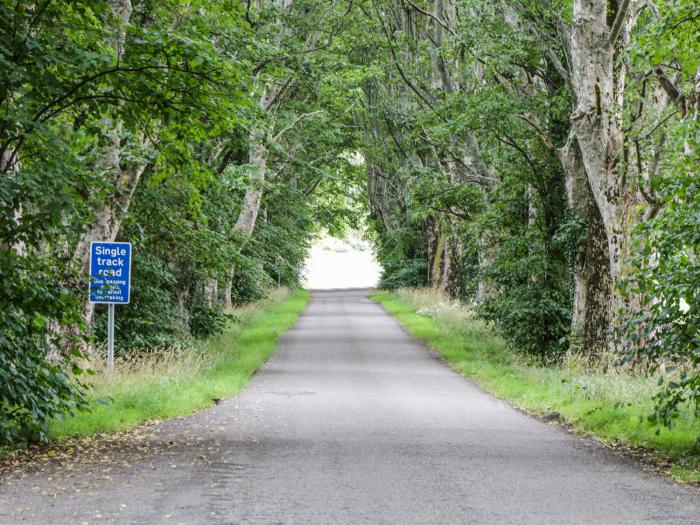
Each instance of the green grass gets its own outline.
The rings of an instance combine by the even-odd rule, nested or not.
[[[276,348],[279,337],[291,327],[309,300],[309,292],[297,290],[284,295],[278,294],[270,299],[235,311],[236,322],[230,322],[223,333],[211,339],[200,348],[170,349],[154,353],[150,358],[124,359],[117,362],[116,371],[111,375],[100,373],[93,377],[94,389],[91,395],[91,411],[77,413],[75,416],[53,421],[51,427],[53,437],[59,439],[72,436],[82,436],[125,429],[148,421],[159,420],[190,414],[211,405],[214,399],[222,399],[234,396],[245,386],[253,373],[266,361]]]
[[[466,308],[445,301],[427,292],[400,291],[396,293],[377,293],[371,297],[384,306],[414,337],[425,342],[458,372],[475,380],[487,391],[531,413],[546,415],[556,413],[577,432],[593,436],[640,457],[644,456],[657,464],[670,463],[670,474],[680,482],[700,482],[700,448],[697,439],[700,434],[700,421],[688,411],[679,418],[674,430],[662,429],[657,435],[657,427],[649,423],[645,417],[653,411],[655,380],[621,371],[604,372],[601,367],[587,366],[574,358],[562,365],[548,366],[532,363],[514,354],[503,340],[494,335],[490,327],[470,314]]]

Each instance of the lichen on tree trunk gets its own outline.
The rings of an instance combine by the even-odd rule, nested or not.
[[[607,0],[575,0],[570,45],[571,62],[569,74],[574,103],[568,140],[559,153],[566,172],[569,201],[573,211],[587,223],[589,237],[578,259],[574,300],[574,328],[580,334],[585,351],[599,351],[606,344],[604,335],[611,329],[620,310],[626,306],[616,286],[623,276],[625,261],[631,248],[632,230],[639,219],[637,209],[642,200],[636,184],[627,178],[624,165],[620,162],[624,140],[622,125],[622,108],[626,66],[616,56],[626,41],[633,20],[626,12],[629,2],[621,2],[616,13],[610,13]]]

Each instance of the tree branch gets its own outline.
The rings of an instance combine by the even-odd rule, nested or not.
[[[623,1],[619,8],[610,31],[609,42],[610,45],[614,45],[620,35],[631,1],[632,0],[623,0]]]
[[[644,140],[651,136],[651,135],[667,121],[675,115],[678,114],[678,111],[674,111],[662,119],[647,132],[638,138],[638,140]]]
[[[273,137],[273,141],[276,142],[286,133],[295,127],[303,120],[312,116],[323,112],[323,110],[318,110],[313,112],[303,114],[298,117],[288,126],[281,130],[278,134]]]
[[[431,18],[442,27],[451,33],[453,36],[458,37],[457,33],[443,20],[426,10],[420,7],[410,0],[404,0],[417,11]]]
[[[569,83],[569,77],[568,72],[552,49],[549,47],[540,34],[532,25],[528,20],[525,20],[528,30],[548,57],[555,69],[565,82]]]
[[[388,47],[393,59],[392,61],[396,67],[401,77],[409,88],[432,110],[435,109],[428,99],[421,93],[406,75],[401,66],[395,52],[390,34],[384,23],[375,2],[374,6],[376,14],[388,42]]]
[[[521,114],[517,116],[522,119],[534,129],[542,141],[545,146],[552,155],[556,157],[557,155],[557,148],[548,136],[542,131],[538,125],[534,122],[526,115]]]
[[[664,90],[671,101],[678,109],[682,117],[685,117],[687,112],[686,105],[686,98],[666,75],[661,67],[657,67],[654,72],[663,90]]]

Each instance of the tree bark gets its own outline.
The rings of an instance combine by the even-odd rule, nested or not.
[[[207,302],[210,307],[214,305],[216,301],[218,293],[218,281],[215,277],[211,279],[207,279],[204,285],[204,295]]]
[[[269,139],[270,134],[258,129],[253,129],[250,134],[249,155],[249,160],[250,168],[248,178],[248,186],[245,193],[241,209],[235,225],[235,231],[249,237],[253,232],[262,201],[263,191],[263,186],[265,181],[268,152],[266,143],[266,139]],[[269,90],[266,85],[263,101],[269,92]]]
[[[575,177],[569,176],[567,180],[567,195],[572,211],[587,225],[587,236],[583,244],[578,247],[574,262],[574,284],[572,309],[571,348],[576,351],[600,354],[609,346],[609,328],[611,320],[610,303],[612,292],[612,284],[608,257],[607,238],[601,216],[586,176]],[[565,166],[567,173],[583,173],[580,155],[567,159],[579,165]]]
[[[452,237],[452,229],[441,214],[435,214],[424,221],[424,227],[427,244],[428,262],[428,285],[434,289],[452,296],[456,296],[459,280],[459,268],[455,241]]]
[[[626,306],[615,286],[623,276],[624,262],[630,251],[632,229],[639,219],[637,208],[642,201],[637,185],[627,179],[621,160],[624,142],[622,126],[622,108],[625,79],[624,65],[616,61],[617,53],[625,44],[632,20],[626,13],[609,13],[607,0],[575,0],[570,46],[571,62],[569,75],[574,101],[568,140],[559,153],[566,172],[571,208],[587,222],[590,236],[584,253],[585,260],[578,264],[574,310],[575,323],[589,336],[584,337],[597,351],[600,347],[600,333],[607,331],[621,309]],[[607,316],[599,312],[601,304],[607,305]],[[602,264],[601,251],[605,252],[608,264]],[[598,214],[589,208],[591,196]],[[620,10],[626,8],[629,2],[621,2]],[[600,237],[601,229],[604,234],[604,244]]]
[[[272,122],[263,121],[263,126],[259,127],[252,126],[249,136],[249,159],[250,169],[248,177],[248,183],[241,208],[234,229],[246,239],[250,237],[254,230],[264,193],[264,187],[268,157],[268,144],[273,141],[274,118],[270,118]],[[268,80],[263,86],[263,90],[258,105],[264,114],[269,115],[273,105],[279,102],[278,98],[281,92],[281,87]],[[277,22],[277,30],[274,43],[279,49],[285,36],[288,36],[288,31],[281,18]],[[232,287],[230,281],[231,277],[226,276],[227,281],[224,287],[224,301],[227,306],[232,305]],[[281,11],[288,9],[292,4],[294,0],[274,0],[273,4]],[[233,267],[228,274],[232,276],[234,272]],[[314,47],[310,43],[310,48]]]
[[[252,127],[249,136],[249,166],[248,183],[241,208],[234,229],[238,233],[242,235],[246,241],[253,233],[263,198],[268,156],[268,144],[272,139],[272,125],[266,124],[261,128]],[[259,103],[261,109],[267,113],[279,94],[279,88],[267,82],[264,87]],[[232,287],[230,282],[234,272],[233,267],[227,274],[224,289],[224,302],[227,307],[232,307],[233,302],[231,297]],[[210,301],[210,306],[213,302],[215,294]],[[212,288],[211,282],[205,286]]]
[[[128,210],[137,186],[146,167],[145,164],[124,169],[121,162],[123,123],[119,118],[105,117],[102,123],[106,131],[107,142],[97,169],[105,172],[113,183],[113,192],[96,212],[91,227],[81,235],[73,253],[73,259],[77,264],[82,274],[87,273],[89,265],[90,243],[98,241],[115,241],[123,220]],[[113,45],[117,62],[121,59],[125,51],[126,26],[130,19],[132,11],[131,0],[110,0],[109,6],[118,22],[114,28],[115,38]],[[84,315],[88,325],[91,321],[94,311],[94,304],[87,302],[84,308]],[[142,138],[143,144],[147,147],[148,141]]]

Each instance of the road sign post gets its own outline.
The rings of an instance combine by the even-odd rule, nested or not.
[[[107,367],[108,373],[112,373],[114,368],[114,330],[115,310],[115,306],[112,302],[108,306],[108,342],[107,363]]]
[[[284,263],[284,259],[279,254],[276,261],[277,263],[277,287],[280,288],[281,286],[281,268]]]
[[[131,244],[123,242],[92,242],[90,253],[90,276],[89,299],[91,303],[108,305],[108,322],[107,333],[108,337],[107,360],[107,369],[110,374],[114,369],[115,304],[128,304],[130,300],[131,250]]]

